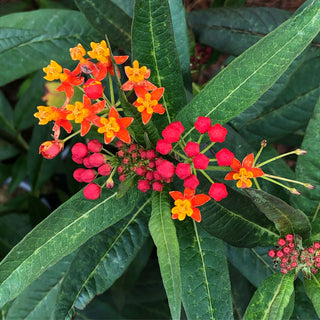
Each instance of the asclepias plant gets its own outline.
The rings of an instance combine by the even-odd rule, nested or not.
[[[6,84],[40,69],[22,84],[22,96],[13,111],[3,95],[4,106],[1,112],[1,137],[7,145],[5,160],[16,157],[14,164],[3,164],[2,175],[6,178],[5,171],[12,175],[11,190],[27,175],[32,191],[21,201],[11,201],[3,210],[4,218],[9,208],[23,211],[25,200],[35,226],[7,253],[0,264],[0,305],[3,319],[165,319],[315,319],[320,316],[320,269],[319,170],[319,57],[317,35],[320,30],[320,1],[309,0],[291,16],[287,12],[269,8],[216,8],[186,13],[180,0],[93,1],[75,0],[78,10],[46,9],[9,14],[0,18],[1,36],[0,61],[4,64],[1,84]],[[204,51],[207,56],[213,49],[231,55],[226,64],[203,88],[192,83],[187,23],[197,40],[211,49]],[[58,183],[60,198],[67,198],[48,215],[48,199],[42,196],[44,184],[56,173],[63,174],[67,191]],[[284,143],[294,148],[282,154],[276,152],[272,143]],[[41,104],[37,99],[37,87],[47,91]],[[33,127],[30,147],[23,130]],[[202,65],[207,58],[193,56],[191,62]],[[294,157],[295,171],[282,160]],[[0,223],[15,223],[16,215]],[[274,18],[266,31],[264,20]]]

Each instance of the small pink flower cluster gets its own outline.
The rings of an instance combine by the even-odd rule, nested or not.
[[[185,162],[178,163],[175,172],[180,179],[184,181],[184,187],[190,189],[195,190],[199,184],[199,181],[196,174],[196,170],[206,170],[211,160],[204,154],[208,148],[200,152],[200,143],[198,142],[188,141],[183,148],[185,155]],[[172,144],[180,141],[184,128],[180,121],[169,124],[162,132],[163,139],[158,140],[156,150],[163,155],[167,155],[173,149]],[[211,118],[199,116],[195,123],[195,129],[202,135],[208,133],[209,138],[212,143],[212,145],[217,142],[224,142],[228,130],[219,124],[211,125]],[[211,185],[209,194],[214,200],[219,201],[228,196],[225,184],[216,182]],[[232,163],[235,155],[225,147],[216,154],[216,159],[219,166],[230,166]]]
[[[116,146],[120,149],[117,154],[118,158],[121,159],[121,165],[118,166],[117,170],[119,174],[119,180],[124,181],[128,175],[134,172],[141,177],[138,183],[138,189],[143,192],[147,192],[151,188],[155,191],[161,192],[164,186],[164,183],[170,183],[175,170],[174,165],[169,161],[162,158],[157,151],[151,149],[147,150],[135,144],[127,145],[119,141]]]
[[[320,242],[315,242],[310,248],[303,249],[301,242],[301,238],[299,236],[295,236],[291,234],[287,234],[285,238],[280,238],[278,241],[278,249],[273,249],[269,250],[268,254],[272,259],[276,269],[280,262],[281,272],[285,274],[296,268],[301,269],[307,276],[310,272],[316,274],[320,266]]]
[[[208,46],[202,46],[201,44],[197,43],[195,47],[195,50],[194,55],[193,55],[190,57],[191,67],[192,70],[199,69],[200,66],[206,64],[207,62],[210,58],[212,52],[212,48]]]

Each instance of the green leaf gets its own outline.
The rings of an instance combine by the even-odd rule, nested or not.
[[[253,320],[278,319],[282,319],[286,308],[289,305],[291,297],[294,292],[294,273],[289,273],[285,275],[280,273],[276,273],[265,280],[255,293],[247,309],[243,319],[248,320],[252,319]]]
[[[313,273],[310,280],[309,280],[304,277],[304,285],[306,292],[312,303],[317,313],[318,317],[320,317],[320,275],[318,272],[315,276]]]
[[[278,79],[294,60],[307,46],[317,34],[320,29],[319,19],[320,13],[320,3],[314,0],[310,5],[303,10],[298,14],[291,18],[246,51],[240,56],[234,60],[206,85],[206,87],[184,108],[179,113],[175,119],[182,122],[186,129],[188,134],[194,130],[193,124],[198,116],[207,116],[211,118],[216,122],[225,123],[250,106],[267,90],[272,86],[274,82]]]
[[[2,71],[2,75],[0,81],[1,86],[11,81],[48,65],[51,59],[55,60],[60,64],[70,62],[69,48],[75,46],[81,41],[85,45],[91,41],[100,39],[103,35],[94,31],[82,14],[76,11],[59,9],[44,9],[32,11],[16,13],[0,17],[0,36],[1,40],[0,51],[0,67]]]
[[[201,212],[202,214],[202,219],[201,226],[208,232],[214,236],[219,238],[227,242],[232,245],[242,247],[253,247],[257,245],[272,245],[277,241],[279,236],[273,229],[270,222],[264,217],[262,213],[257,210],[248,197],[228,188],[228,197],[218,202],[212,200],[202,206]]]
[[[26,173],[27,166],[26,155],[22,154],[24,155],[20,155],[15,161],[12,168],[12,179],[9,186],[8,191],[9,194],[12,194],[16,189],[22,181],[26,177],[27,171]]]
[[[57,209],[46,219],[35,228],[14,248],[0,264],[0,307],[17,296],[24,288],[34,280],[51,265],[73,251],[85,242],[91,237],[120,220],[131,212],[139,199],[139,194],[137,189],[130,189],[128,193],[119,201],[116,200],[116,194],[111,190],[104,188],[99,199],[93,201],[85,199],[81,191],[67,201]]]
[[[168,298],[172,319],[180,319],[181,307],[181,286],[179,252],[179,244],[177,239],[176,230],[171,217],[169,198],[167,191],[160,193],[155,191],[152,196],[152,211],[149,226],[150,232],[157,249],[157,253],[163,282]]]
[[[195,222],[190,220],[177,222],[177,229],[180,248],[181,273],[182,289],[182,297],[184,309],[187,315],[188,319],[233,319],[233,314],[230,281],[228,275],[228,268],[222,241],[210,235]]]
[[[162,100],[163,105],[170,114],[160,116],[162,125],[164,116],[170,118],[180,109],[186,104],[186,98],[183,83],[182,74],[180,68],[180,63],[175,41],[168,0],[156,0],[150,1],[140,0],[136,0],[134,16],[132,28],[132,55],[134,60],[138,60],[141,65],[146,65],[151,71],[150,81],[159,87],[164,87],[165,91]]]
[[[239,55],[284,22],[290,17],[291,13],[286,11],[275,8],[261,7],[257,8],[251,7],[234,9],[226,8],[208,9],[195,11],[191,11],[187,16],[187,20],[189,25],[194,32],[199,42],[210,46],[222,52],[228,53],[235,56]]]
[[[147,222],[148,216],[145,212],[141,213],[148,201],[143,206],[134,213],[132,217],[127,217],[116,224],[96,235],[80,248],[63,281],[60,290],[58,294],[57,305],[54,315],[54,319],[71,319],[73,306],[79,309],[84,309],[89,302],[98,294],[102,294],[105,291],[119,278],[129,265],[141,248],[147,237],[149,235]],[[81,268],[79,268],[79,261],[81,261]]]
[[[301,190],[303,196],[296,197],[291,199],[293,203],[307,214],[312,220],[316,219],[319,210],[320,200],[320,159],[319,161],[320,146],[319,142],[320,136],[320,99],[318,99],[315,109],[307,127],[306,132],[301,147],[303,150],[307,150],[307,154],[299,157],[298,156],[296,169],[295,171],[297,180],[310,183],[318,188],[312,190],[306,189]]]
[[[272,259],[268,256],[266,248],[261,248],[257,247],[248,249],[249,248],[239,248],[235,247],[225,244],[226,249],[226,253],[228,260],[233,266],[239,270],[244,277],[250,281],[250,283],[256,287],[259,287],[264,280],[275,272],[272,266]]]
[[[13,111],[10,104],[1,90],[0,93],[0,125],[2,130],[5,130],[10,132],[11,133],[15,133],[16,131],[14,127],[13,120]]]
[[[132,19],[128,15],[115,1],[106,0],[76,0],[75,2],[80,11],[84,14],[93,27],[100,33],[107,35],[113,45],[124,49],[128,51],[130,50],[131,37],[130,33],[131,29],[131,23]]]
[[[259,210],[265,214],[267,218],[274,222],[277,229],[281,234],[281,235],[285,235],[290,233],[294,234],[298,234],[304,239],[310,239],[311,226],[309,221],[306,215],[299,209],[295,209],[282,200],[261,190],[253,189],[245,190],[249,195],[254,203],[259,209]]]
[[[51,319],[50,315],[54,309],[58,292],[65,275],[75,254],[70,254],[51,267],[25,289],[15,300],[10,308],[6,320],[38,320]]]

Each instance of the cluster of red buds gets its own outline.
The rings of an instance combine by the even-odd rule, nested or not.
[[[304,249],[302,245],[302,239],[297,235],[288,234],[283,238],[279,238],[277,249],[273,249],[269,250],[268,254],[273,260],[275,270],[280,263],[281,273],[285,274],[294,269],[298,271],[301,270],[309,279],[311,273],[316,274],[320,268],[320,242],[315,242],[309,247]]]
[[[208,46],[204,46],[198,43],[197,43],[195,47],[195,50],[194,55],[190,56],[191,70],[198,70],[199,68],[207,63],[211,56],[212,50],[212,48]]]

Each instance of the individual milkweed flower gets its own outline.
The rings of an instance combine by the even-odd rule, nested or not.
[[[143,87],[144,89],[148,91],[155,90],[157,87],[147,80],[150,76],[150,70],[149,68],[148,70],[146,66],[139,67],[139,63],[137,60],[133,61],[133,67],[127,66],[125,68],[125,72],[128,78],[128,81],[123,84],[121,88],[125,91],[129,91],[136,87]]]
[[[86,58],[83,57],[86,55],[86,51],[81,44],[78,44],[76,47],[72,48],[70,48],[70,55],[73,61],[74,60],[78,60],[82,63],[84,63],[86,62]]]
[[[216,201],[219,201],[228,196],[228,193],[225,185],[224,184],[215,182],[215,183],[212,184],[209,191],[209,195]]]
[[[254,156],[252,152],[244,158],[241,165],[239,160],[235,158],[234,159],[232,165],[231,163],[231,168],[234,170],[230,172],[225,176],[225,180],[238,180],[236,184],[238,188],[249,188],[252,186],[252,182],[250,179],[262,176],[264,175],[264,172],[259,168],[253,167],[254,160]]]
[[[195,127],[199,133],[203,134],[207,132],[210,129],[211,125],[211,119],[207,117],[199,116],[195,123]]]
[[[196,221],[199,222],[201,221],[201,215],[200,210],[196,207],[200,206],[204,204],[210,200],[209,196],[205,194],[201,194],[195,195],[195,190],[187,188],[184,190],[184,194],[178,191],[173,191],[169,192],[170,196],[175,200],[174,205],[176,206],[171,209],[172,214],[172,218],[175,219],[184,220],[186,216],[189,216]]]
[[[60,140],[55,140],[51,141],[47,141],[42,143],[39,148],[39,154],[42,154],[43,157],[47,159],[51,159],[55,157],[59,154],[61,150],[63,150],[64,145],[62,141]]]
[[[101,82],[91,78],[85,82],[83,86],[83,90],[84,90],[86,95],[91,99],[97,99],[102,97],[103,95],[103,87],[101,83]]]
[[[224,142],[225,138],[227,134],[227,129],[222,126],[219,124],[215,124],[214,126],[208,129],[208,133],[209,137],[212,142],[220,142],[220,143]]]
[[[99,198],[101,193],[101,188],[98,184],[94,183],[90,183],[83,189],[84,197],[90,200],[95,200]]]
[[[151,118],[153,113],[163,114],[165,112],[165,108],[158,101],[162,96],[164,92],[164,88],[163,87],[159,88],[156,89],[151,92],[149,92],[142,87],[135,87],[134,89],[136,94],[138,98],[137,99],[132,105],[136,106],[138,111],[141,112],[143,124],[147,124]]]
[[[171,143],[178,142],[180,139],[181,134],[184,132],[184,128],[181,122],[180,121],[176,121],[171,123],[162,131],[162,135],[166,143]]]
[[[100,101],[92,105],[91,104],[91,100],[85,95],[83,95],[83,102],[76,101],[74,105],[68,104],[65,108],[71,112],[67,116],[67,120],[73,120],[77,123],[81,123],[81,136],[83,136],[89,132],[92,123],[97,124],[100,118],[96,114],[100,112],[104,109],[105,105],[105,100]]]
[[[98,125],[99,126],[98,131],[100,133],[104,133],[104,140],[106,144],[110,143],[116,137],[126,143],[130,143],[131,139],[130,135],[126,128],[132,123],[133,119],[132,117],[128,117],[120,118],[117,110],[113,107],[111,107],[108,118],[100,118]]]

